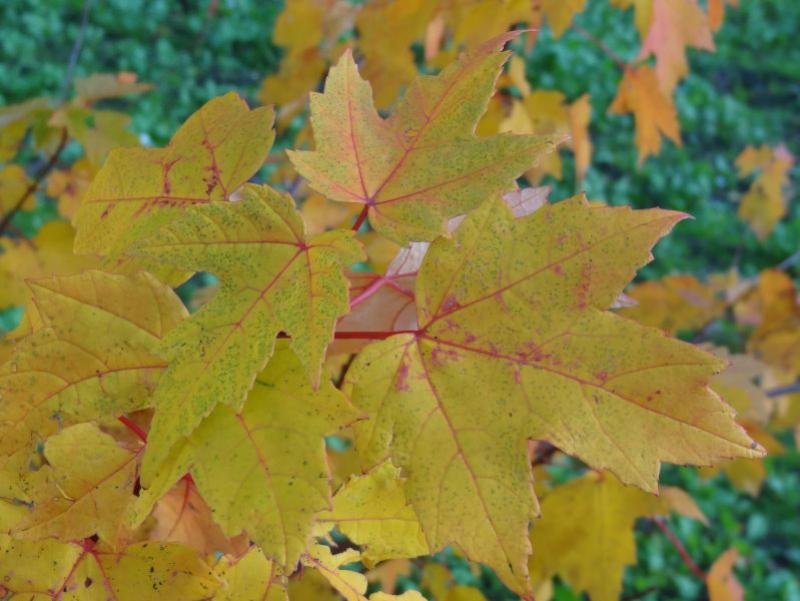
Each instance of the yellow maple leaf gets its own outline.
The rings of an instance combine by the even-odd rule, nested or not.
[[[305,565],[320,572],[325,579],[348,601],[426,601],[419,592],[411,590],[399,595],[393,595],[382,592],[377,592],[367,597],[365,593],[368,585],[367,578],[361,573],[341,568],[346,564],[361,560],[358,551],[349,550],[333,555],[328,547],[318,544],[313,546],[303,555],[302,560]]]
[[[391,117],[385,121],[376,113],[369,84],[360,78],[351,54],[347,53],[329,73],[324,93],[311,96],[312,120],[317,151],[291,151],[290,157],[296,168],[316,190],[334,200],[364,204],[373,227],[380,233],[402,244],[411,240],[428,240],[443,232],[446,219],[472,209],[488,197],[514,187],[515,178],[552,149],[552,142],[543,137],[505,135],[477,138],[472,133],[493,90],[493,83],[506,57],[496,49],[515,36],[512,32],[465,54],[436,77],[420,76],[414,81]]]
[[[319,383],[322,361],[337,319],[348,311],[348,282],[341,269],[362,257],[352,232],[339,230],[323,233],[307,240],[303,222],[290,197],[263,186],[246,186],[242,201],[212,203],[183,212],[180,217],[139,243],[133,252],[183,269],[214,272],[223,282],[214,298],[167,336],[162,352],[171,362],[152,400],[156,409],[143,468],[143,482],[148,483],[155,470],[182,436],[187,435],[220,402],[239,410],[258,372],[267,364],[279,331],[292,336],[291,347],[305,366],[313,384]]]
[[[5,213],[15,208],[22,199],[21,209],[28,210],[35,208],[36,204],[36,200],[35,195],[30,193],[33,185],[33,181],[21,166],[14,164],[10,164],[4,166],[0,171],[0,213]]]
[[[11,592],[14,599],[73,601],[96,600],[111,598],[121,601],[158,601],[165,598],[186,601],[202,601],[209,598],[219,586],[209,567],[189,548],[174,544],[146,542],[133,544],[117,551],[105,545],[66,543],[49,538],[41,541],[14,540],[4,536],[0,541],[0,578],[6,591]]]
[[[174,212],[168,209],[229,200],[234,192],[253,175],[262,164],[274,140],[273,110],[265,107],[249,110],[246,103],[232,92],[208,102],[189,118],[175,134],[167,148],[121,148],[113,150],[92,182],[74,219],[77,230],[75,249],[76,253],[111,255],[119,253],[134,240],[151,231],[148,226],[174,217]]]
[[[739,216],[748,223],[760,240],[764,240],[787,212],[787,202],[783,194],[789,182],[789,173],[794,163],[794,157],[783,145],[772,149],[766,146],[756,149],[750,146],[740,154],[735,163],[741,176],[746,176],[758,171],[758,175],[741,201],[738,212]]]
[[[542,518],[534,523],[531,534],[534,550],[530,560],[531,575],[535,582],[540,582],[559,574],[575,591],[587,591],[593,601],[618,601],[622,587],[622,578],[625,566],[636,563],[636,546],[633,529],[638,518],[668,513],[670,508],[663,499],[635,488],[623,486],[612,474],[591,472],[554,489],[542,502]]]
[[[707,464],[731,457],[757,457],[763,453],[734,422],[732,412],[706,385],[723,363],[707,353],[606,311],[638,268],[650,259],[650,247],[684,215],[675,212],[594,206],[579,198],[540,208],[525,218],[515,219],[503,201],[489,201],[459,224],[452,240],[440,238],[431,245],[416,282],[419,331],[395,336],[366,347],[349,369],[347,384],[352,400],[372,418],[354,425],[356,447],[368,463],[390,456],[408,477],[407,493],[433,551],[454,543],[471,559],[490,565],[508,585],[518,591],[527,590],[528,521],[538,508],[532,492],[525,439],[546,440],[595,467],[607,467],[625,482],[655,492],[660,462]]]
[[[657,327],[673,334],[683,330],[692,330],[703,326],[723,314],[728,304],[724,295],[724,282],[718,281],[704,283],[689,275],[675,275],[634,285],[625,293],[637,303],[633,306],[622,308],[620,314],[635,320],[645,325]]]
[[[213,601],[284,601],[288,599],[287,595],[285,578],[277,568],[275,562],[269,561],[258,547],[254,546],[243,556],[238,558],[230,557],[222,557],[214,568],[214,575],[223,582],[213,598]]]
[[[74,163],[67,169],[53,171],[47,179],[47,195],[58,199],[59,214],[70,220],[79,207],[83,197],[94,176],[96,171],[87,158],[83,157]]]
[[[99,100],[142,93],[148,91],[154,87],[152,84],[139,82],[136,73],[123,72],[119,73],[96,73],[84,78],[77,78],[74,85],[77,104],[90,104]]]
[[[244,407],[238,412],[221,404],[190,437],[194,462],[192,474],[201,494],[212,509],[215,519],[229,536],[245,530],[269,557],[285,568],[292,569],[311,538],[314,513],[330,507],[330,476],[326,462],[324,438],[360,416],[341,392],[325,381],[316,392],[311,389],[301,364],[286,344],[280,344],[266,368],[259,376]],[[303,420],[302,429],[297,426],[298,410]],[[219,462],[222,455],[227,461]]]
[[[60,274],[72,273],[98,265],[94,257],[84,257],[73,254],[72,249],[75,232],[70,224],[59,221],[53,221],[44,225],[32,240],[3,238],[0,243],[3,252],[0,256],[0,309],[25,303],[28,296],[25,280],[45,277]]]
[[[146,273],[129,276],[114,275],[96,271],[89,271],[80,274],[30,281],[29,321],[34,325],[34,332],[18,341],[10,361],[0,367],[0,454],[9,455],[30,447],[65,425],[78,421],[118,415],[148,406],[153,389],[166,363],[155,351],[163,336],[185,316],[183,305],[171,290]]]
[[[645,58],[653,53],[656,58],[655,72],[661,89],[666,96],[670,95],[678,82],[689,72],[685,53],[686,47],[691,47],[713,51],[714,45],[708,18],[695,0],[653,0],[651,21],[647,36],[643,40],[639,58]]]
[[[334,495],[332,510],[318,514],[317,520],[326,531],[334,525],[352,541],[361,547],[363,559],[370,565],[387,559],[413,557],[428,554],[428,547],[413,509],[407,502],[404,490],[404,482],[398,469],[387,461],[374,468],[367,474],[354,476]]]
[[[676,109],[671,98],[663,93],[659,87],[655,72],[647,65],[626,69],[616,97],[608,110],[612,113],[634,113],[636,133],[635,137],[638,150],[640,164],[649,155],[655,155],[660,151],[662,133],[680,147],[681,143],[679,126]]]
[[[586,0],[541,0],[541,9],[546,17],[555,38],[559,37],[564,33],[571,23],[575,15],[583,11],[586,4]]]
[[[621,9],[625,9],[633,7],[635,11],[635,16],[634,20],[636,29],[639,33],[642,40],[646,38],[648,32],[652,21],[653,9],[653,0],[610,0],[611,4]]]
[[[112,545],[116,543],[123,527],[122,518],[128,504],[134,499],[133,489],[138,467],[138,458],[143,446],[132,450],[121,446],[110,436],[102,432],[94,424],[84,423],[69,427],[48,439],[43,450],[53,482],[46,489],[34,492],[31,510],[11,531],[14,537],[38,539],[52,536],[62,540],[82,539],[98,534],[100,539]]]
[[[735,548],[731,548],[718,557],[707,574],[706,581],[710,601],[743,601],[745,597],[743,588],[733,573],[734,564],[739,556],[738,552]]]

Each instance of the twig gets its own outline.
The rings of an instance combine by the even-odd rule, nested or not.
[[[358,232],[361,226],[366,219],[368,215],[369,205],[365,205],[358,217],[352,228],[353,231]]]
[[[70,57],[62,87],[59,98],[63,101],[67,98],[73,79],[75,70],[85,37],[91,5],[93,0],[84,0],[79,32],[71,51]]]
[[[799,250],[793,254],[783,261],[777,265],[776,264],[776,269],[781,270],[785,270],[797,263],[800,259],[800,250]]]
[[[601,40],[595,36],[590,32],[578,24],[573,22],[572,27],[577,33],[592,43],[617,64],[620,69],[624,70],[628,67],[628,63],[624,60]]]
[[[33,180],[10,210],[0,220],[0,235],[2,235],[9,227],[14,216],[21,208],[30,195],[34,194],[38,189],[43,179],[54,167],[67,143],[68,137],[66,128],[62,128],[61,137],[57,148],[46,164],[43,165],[35,175]]]
[[[800,380],[791,384],[787,385],[770,389],[765,392],[768,397],[772,397],[799,392],[800,392]]]
[[[706,575],[700,567],[695,563],[678,537],[669,527],[663,519],[658,517],[655,517],[651,519],[673,546],[674,546],[687,567],[692,574],[703,582],[706,580]]]

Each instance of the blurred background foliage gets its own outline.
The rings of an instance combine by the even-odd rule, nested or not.
[[[689,51],[690,73],[677,89],[676,98],[684,146],[667,143],[661,153],[637,166],[631,115],[606,115],[621,76],[618,66],[585,38],[570,30],[556,42],[546,27],[526,59],[527,76],[533,88],[561,90],[570,102],[589,91],[593,108],[590,132],[595,151],[583,188],[590,198],[639,207],[657,206],[689,212],[696,219],[682,223],[656,249],[656,260],[638,276],[647,280],[673,273],[690,273],[700,277],[734,268],[750,277],[796,253],[800,239],[800,207],[790,192],[789,212],[766,240],[760,242],[735,212],[752,179],[740,178],[733,161],[746,146],[785,144],[794,156],[800,156],[800,43],[800,2],[793,0],[742,0],[738,9],[727,11],[724,25],[715,37],[716,53]],[[131,128],[146,145],[164,145],[179,125],[205,101],[233,88],[254,103],[262,78],[278,69],[282,51],[271,40],[272,28],[284,5],[278,0],[99,0],[91,1],[75,77],[101,72],[131,71],[157,87],[145,94],[105,103],[133,116]],[[673,517],[670,522],[697,563],[705,568],[728,547],[735,546],[746,559],[746,567],[738,573],[750,601],[800,600],[800,519],[800,456],[795,452],[766,459],[768,477],[759,498],[736,491],[722,475],[703,481],[692,468],[665,467],[662,480],[686,488],[710,518],[711,529],[685,518]],[[86,4],[78,0],[4,0],[0,5],[0,107],[38,96],[65,98],[65,75]],[[637,530],[639,565],[626,571],[624,599],[704,599],[705,589],[689,572],[673,547],[649,524]],[[625,59],[634,59],[640,43],[631,15],[611,8],[606,0],[591,0],[576,22]],[[476,572],[453,554],[444,551],[436,559],[449,565],[458,582],[480,586],[489,599],[515,599],[488,570]],[[52,204],[42,202],[34,213],[21,214],[15,222],[28,236],[55,215]],[[564,157],[564,180],[553,181],[552,199],[561,199],[576,191],[570,155]],[[708,336],[735,348],[739,343],[738,334],[722,320]],[[581,599],[558,582],[553,599],[564,601]],[[0,328],[11,329],[18,311],[0,315]],[[419,566],[407,577],[419,582],[423,575]],[[564,478],[579,473],[564,466]],[[792,449],[794,442],[788,437],[781,441]],[[797,163],[791,177],[797,182]]]

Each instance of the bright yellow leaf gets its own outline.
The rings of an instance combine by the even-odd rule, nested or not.
[[[660,462],[708,464],[732,457],[757,457],[763,453],[732,420],[732,412],[708,387],[708,379],[723,366],[714,356],[606,311],[641,265],[650,260],[650,248],[684,215],[667,211],[593,206],[578,198],[541,208],[516,221],[502,201],[491,201],[467,216],[451,240],[440,238],[431,245],[416,282],[419,333],[398,335],[365,348],[347,373],[353,401],[372,417],[354,426],[356,446],[369,464],[390,455],[408,478],[407,491],[433,551],[455,543],[470,559],[490,565],[507,584],[519,591],[527,589],[528,521],[538,508],[530,484],[526,438],[548,441],[593,466],[609,468],[624,481],[655,492]]]
[[[12,531],[13,536],[35,539],[53,537],[63,540],[81,539],[98,534],[102,540],[115,545],[122,526],[122,518],[128,504],[134,500],[133,489],[138,467],[138,458],[142,447],[133,450],[122,447],[110,436],[102,432],[93,424],[84,423],[70,427],[49,438],[45,444],[44,453],[52,474],[53,484],[34,495],[32,507],[29,513]]]
[[[290,157],[298,171],[322,194],[337,201],[360,203],[368,206],[370,222],[378,232],[402,244],[410,240],[428,240],[445,231],[445,220],[475,207],[489,197],[514,187],[515,178],[553,148],[552,144],[543,137],[502,135],[477,139],[472,132],[492,93],[494,81],[507,55],[495,51],[516,34],[508,34],[465,54],[436,77],[420,76],[413,82],[392,116],[385,120],[376,113],[369,84],[360,78],[352,57],[348,52],[329,73],[324,93],[312,95],[311,105],[316,151],[291,151]]]
[[[220,402],[239,410],[255,378],[271,356],[276,336],[282,331],[292,336],[291,347],[301,360],[314,384],[319,383],[321,363],[337,319],[348,311],[348,282],[341,269],[361,258],[360,247],[350,231],[330,231],[307,240],[302,219],[290,197],[263,186],[247,186],[240,201],[212,203],[185,211],[180,217],[137,245],[136,253],[192,271],[209,271],[219,276],[223,283],[214,298],[167,337],[162,352],[171,362],[152,400],[156,410],[143,467],[143,481],[148,485],[154,471],[181,437],[187,435]]]
[[[287,345],[281,344],[265,370],[259,375],[246,403],[239,413],[225,405],[220,405],[191,436],[194,461],[192,473],[201,494],[212,509],[214,518],[229,536],[245,530],[270,558],[291,571],[311,538],[314,513],[330,507],[330,476],[326,462],[324,436],[329,435],[358,418],[359,414],[341,393],[328,382],[323,382],[317,392],[311,389],[302,366]]]
[[[773,149],[763,146],[759,149],[748,148],[739,155],[736,162],[737,169],[743,177],[758,171],[758,175],[741,201],[738,212],[740,218],[747,222],[760,240],[764,240],[772,231],[777,223],[783,218],[787,210],[787,201],[784,194],[789,183],[789,173],[794,163],[794,157],[783,145]]]
[[[710,601],[744,601],[745,596],[743,588],[733,573],[733,568],[735,563],[739,556],[738,552],[735,548],[731,548],[718,557],[707,574],[706,581],[708,588],[708,592]]]
[[[386,559],[412,557],[428,554],[428,547],[413,509],[407,502],[404,490],[404,481],[400,476],[400,470],[387,461],[364,475],[352,477],[333,498],[333,509],[319,514],[317,519],[328,530],[334,525],[352,541],[361,547],[364,559],[371,563],[376,563]]]
[[[586,0],[541,0],[541,8],[545,15],[555,38],[560,37],[567,29],[570,25],[575,15],[583,11],[586,4]]]
[[[259,548],[254,546],[243,557],[237,558],[222,557],[214,569],[214,574],[222,583],[212,601],[288,601],[285,579],[278,570],[275,563],[267,559]]]
[[[251,111],[239,96],[232,92],[208,102],[188,119],[176,133],[167,148],[125,148],[113,150],[93,181],[74,219],[78,232],[75,242],[75,252],[111,255],[119,253],[134,240],[149,232],[152,226],[174,217],[174,212],[166,209],[230,200],[232,194],[255,173],[265,159],[274,139],[272,124],[274,116],[271,108],[259,108]]]

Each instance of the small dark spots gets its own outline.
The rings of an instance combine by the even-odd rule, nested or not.
[[[93,581],[90,577],[86,577],[85,581],[84,582],[84,586],[85,588],[89,588],[92,585]]]

